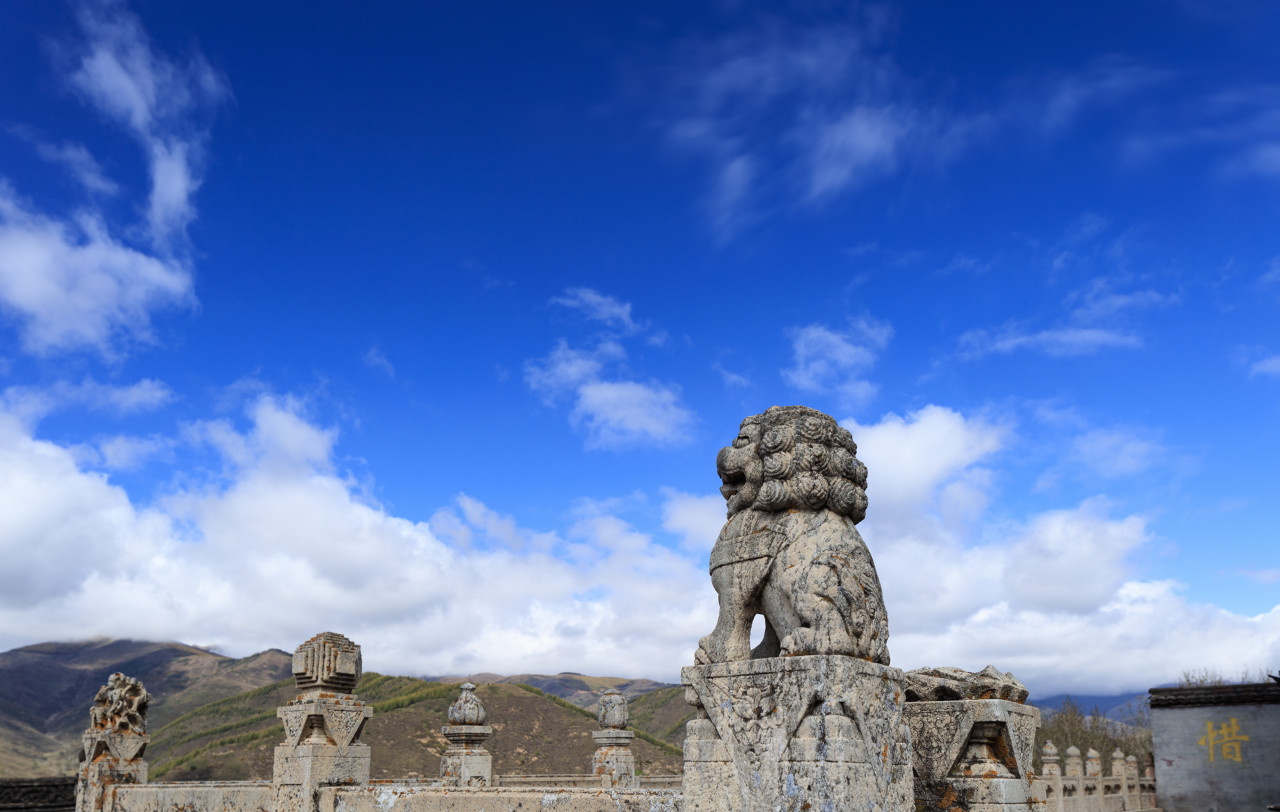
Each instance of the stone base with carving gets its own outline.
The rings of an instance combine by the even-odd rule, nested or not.
[[[143,757],[150,735],[127,732],[107,732],[91,730],[82,735],[82,743],[84,760],[79,767],[76,791],[76,809],[80,812],[96,812],[103,808],[104,789],[110,786],[125,784],[146,784],[148,777],[148,766]]]
[[[635,788],[639,786],[635,772],[635,757],[629,745],[635,737],[635,732],[610,728],[591,732],[597,748],[593,756],[591,766],[591,774],[600,777],[603,787]]]
[[[915,808],[920,812],[942,811],[960,808],[974,812],[1008,812],[1035,809],[1029,782],[1035,736],[1040,723],[1039,711],[1033,707],[1004,700],[909,701],[904,712],[911,731],[915,779]]]
[[[441,729],[442,734],[450,743],[440,762],[440,774],[443,784],[450,787],[484,787],[492,785],[492,756],[482,745],[492,734],[493,728],[488,725],[448,725]]]
[[[913,808],[909,733],[903,717],[905,682],[902,671],[849,656],[824,655],[770,658],[687,667],[681,673],[687,700],[698,708],[699,718],[687,723],[682,812],[759,812],[855,809],[868,812],[908,812]]]

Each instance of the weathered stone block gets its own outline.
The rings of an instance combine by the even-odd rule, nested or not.
[[[956,808],[994,812],[1033,808],[1029,780],[1036,729],[1040,723],[1039,711],[1032,707],[1004,700],[960,700],[940,702],[908,702],[904,714],[911,731],[915,806],[917,812],[929,810],[947,811]]]
[[[636,734],[627,730],[609,728],[593,732],[592,736],[597,746],[591,765],[591,774],[600,778],[602,787],[620,787],[629,788],[638,787],[635,771],[635,756],[629,747]]]
[[[699,718],[687,724],[683,794],[683,812],[855,809],[871,812],[906,812],[912,808],[910,735],[903,717],[905,679],[900,670],[848,656],[824,655],[750,660],[689,667],[681,671],[687,699],[699,708]]]
[[[440,730],[450,744],[440,761],[440,776],[445,786],[456,787],[483,787],[492,785],[492,755],[481,745],[492,735],[493,727],[486,725],[448,725]]]

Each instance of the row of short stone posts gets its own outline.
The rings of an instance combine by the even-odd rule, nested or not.
[[[1091,747],[1082,757],[1079,749],[1073,745],[1066,750],[1065,771],[1056,745],[1048,740],[1042,749],[1042,774],[1048,785],[1048,809],[1059,809],[1064,801],[1077,798],[1087,799],[1091,796],[1099,798],[1105,795],[1124,795],[1126,809],[1146,809],[1154,806],[1154,762],[1150,755],[1145,769],[1140,772],[1136,755],[1127,755],[1118,748],[1111,754],[1111,776],[1103,776],[1100,753]]]
[[[315,812],[321,787],[366,785],[370,778],[370,748],[359,740],[372,709],[353,692],[362,674],[361,648],[342,635],[326,632],[306,640],[293,654],[292,672],[300,692],[295,699],[277,709],[286,737],[274,750],[273,777],[275,808],[281,812]],[[76,812],[102,812],[106,795],[114,785],[146,783],[148,770],[143,755],[150,738],[146,731],[146,715],[150,696],[140,681],[116,672],[97,693],[83,742],[76,792]],[[442,784],[452,787],[493,787],[492,755],[482,745],[494,732],[470,681],[448,711],[448,723],[440,730],[450,744],[439,763]],[[609,690],[600,698],[598,718],[602,730],[592,733],[597,745],[590,768],[606,787],[637,787],[634,756],[629,745],[635,734],[627,729],[627,701],[617,690]]]

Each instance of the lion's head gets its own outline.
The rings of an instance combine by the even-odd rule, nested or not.
[[[855,456],[857,448],[850,433],[825,414],[803,406],[776,406],[742,421],[739,434],[730,447],[721,449],[717,458],[717,470],[724,484],[720,491],[726,497],[728,517],[748,508],[768,512],[796,509],[819,510],[825,508],[858,522],[865,518],[867,469]]]

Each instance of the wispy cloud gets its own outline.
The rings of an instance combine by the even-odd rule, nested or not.
[[[1272,181],[1280,178],[1280,85],[1252,85],[1189,95],[1187,99],[1147,129],[1128,138],[1125,149],[1126,157],[1137,163],[1159,161],[1177,153],[1188,153],[1198,150],[1224,178],[1257,178]]]
[[[528,361],[525,366],[525,383],[550,406],[564,400],[571,400],[570,422],[587,430],[587,448],[615,449],[651,443],[662,446],[679,444],[688,440],[694,416],[681,402],[679,388],[654,381],[642,382],[621,377],[615,368],[609,379],[605,378],[606,367],[612,368],[627,357],[625,349],[616,341],[603,340],[591,349],[575,349],[562,339],[545,358]]]
[[[1248,569],[1238,571],[1238,574],[1262,584],[1271,584],[1280,582],[1280,568],[1273,568],[1271,569],[1252,570]]]
[[[75,406],[107,411],[120,415],[134,414],[158,409],[174,401],[175,393],[163,382],[152,379],[143,379],[133,384],[125,385],[105,384],[89,378],[77,384],[61,381],[46,387],[16,386],[6,388],[0,396],[0,409],[21,419],[24,423],[33,424],[53,412]]]
[[[170,250],[195,215],[192,198],[201,181],[200,168],[207,130],[198,120],[230,96],[226,82],[197,51],[184,62],[176,62],[153,50],[138,18],[117,6],[85,4],[77,15],[86,40],[76,56],[78,64],[68,81],[92,105],[118,123],[137,139],[149,162],[152,184],[148,208],[148,222],[153,243],[162,250]]]
[[[394,367],[378,346],[372,346],[365,354],[363,360],[366,366],[380,371],[384,373],[389,377],[394,378],[396,373]]]
[[[1275,375],[1280,376],[1280,355],[1274,355],[1259,360],[1251,364],[1249,370],[1251,376],[1262,375]]]
[[[68,48],[72,70],[66,79],[87,103],[124,128],[138,142],[149,164],[151,184],[144,230],[151,250],[134,247],[112,231],[105,216],[92,205],[65,219],[47,215],[0,180],[0,306],[19,320],[24,350],[40,356],[87,346],[108,358],[119,354],[122,340],[153,341],[150,316],[157,309],[194,304],[192,273],[185,254],[185,229],[196,214],[192,198],[200,184],[202,156],[208,128],[199,121],[228,95],[224,80],[197,54],[181,64],[153,51],[138,19],[117,4],[87,4],[77,13],[84,40]],[[97,192],[112,192],[116,186],[105,178],[86,149],[74,144],[37,146],[44,156],[68,166],[81,184]]]
[[[1095,429],[1078,436],[1074,442],[1074,460],[1096,474],[1106,477],[1117,477],[1135,474],[1149,469],[1164,457],[1168,451],[1159,443],[1129,431],[1117,429]]]
[[[863,377],[873,364],[879,351],[885,347],[893,334],[889,324],[865,318],[852,322],[847,330],[837,330],[817,323],[788,330],[792,344],[793,364],[781,372],[784,381],[801,391],[817,393],[835,392],[846,406],[860,405],[874,395],[877,386]]]
[[[100,165],[84,145],[70,141],[57,144],[35,140],[35,147],[41,157],[64,168],[87,192],[105,195],[115,195],[119,190],[118,184],[106,177]]]
[[[1000,134],[1014,132],[1058,136],[1092,110],[1113,105],[1168,77],[1164,71],[1119,59],[1104,59],[1067,75],[1023,82],[989,106],[964,109],[920,79],[906,75],[891,55],[886,34],[894,25],[891,13],[869,8],[850,13],[843,10],[821,23],[791,24],[774,19],[743,27],[720,38],[684,43],[665,67],[660,95],[663,133],[673,148],[703,157],[709,164],[708,216],[718,238],[728,241],[749,225],[790,204],[817,205],[907,169],[932,170],[948,164]]]
[[[979,329],[969,331],[961,335],[959,342],[961,357],[973,359],[989,354],[1008,354],[1022,349],[1036,350],[1055,357],[1069,357],[1089,355],[1105,349],[1142,347],[1142,341],[1138,336],[1119,331],[1101,328],[1065,327],[1029,332],[1012,325],[996,332]]]
[[[642,327],[632,319],[631,312],[632,305],[589,288],[569,288],[560,296],[553,298],[550,302],[580,311],[589,319],[600,322],[610,327],[629,333],[635,332]]]
[[[749,387],[752,382],[748,376],[728,370],[719,363],[715,363],[712,367],[721,377],[726,387],[734,388]]]

